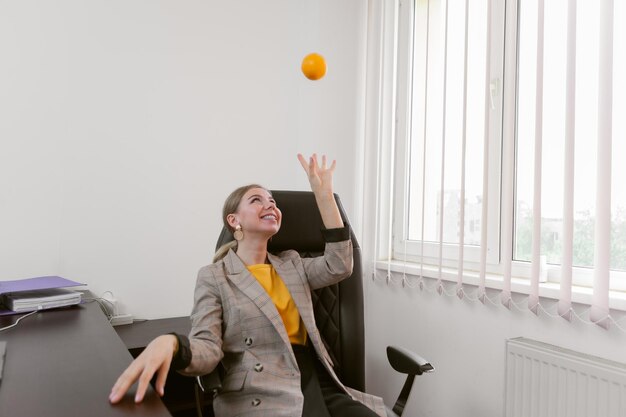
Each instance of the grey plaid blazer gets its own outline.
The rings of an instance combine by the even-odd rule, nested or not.
[[[221,360],[226,371],[222,384],[222,390],[213,403],[215,416],[296,417],[301,416],[303,403],[298,366],[282,320],[269,295],[250,273],[237,255],[231,250],[222,260],[204,267],[199,271],[195,292],[195,301],[191,317],[192,327],[189,336],[193,360],[182,372],[189,375],[201,375],[211,372]],[[275,256],[268,253],[268,258],[288,288],[301,316],[310,340],[319,358],[330,374],[349,395],[372,409],[382,417],[386,416],[383,399],[343,386],[333,371],[332,362],[316,327],[310,290],[334,284],[351,274],[352,268],[352,242],[348,241],[326,243],[324,255],[316,258],[301,258],[296,251],[287,251]]]

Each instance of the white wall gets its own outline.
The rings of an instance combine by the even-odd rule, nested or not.
[[[229,191],[244,183],[257,182],[275,189],[308,189],[308,185],[295,153],[323,152],[339,161],[335,185],[349,212],[353,212],[357,174],[355,145],[362,120],[361,104],[366,6],[362,1],[302,0],[241,1],[91,0],[17,0],[0,2],[0,193],[0,280],[55,274],[86,283],[96,295],[111,290],[127,312],[143,319],[189,314],[197,269],[210,261],[219,230],[221,205]],[[317,82],[306,80],[300,72],[300,60],[312,50],[324,54],[328,64],[328,76]]]
[[[538,317],[527,310],[507,309],[501,305],[484,304],[427,292],[378,281],[367,280],[367,319],[366,323],[368,367],[366,376],[369,390],[383,396],[388,404],[393,404],[404,382],[402,375],[390,369],[385,356],[386,345],[395,345],[411,349],[431,362],[436,372],[416,377],[413,391],[406,409],[406,416],[453,417],[498,417],[504,415],[505,339],[522,336],[626,364],[626,333],[614,327],[607,331],[596,325],[586,324],[576,320],[570,323],[560,318],[552,318],[542,314]],[[528,305],[521,298],[516,301],[523,306]],[[497,298],[495,293],[489,293],[490,298]],[[550,307],[550,300],[541,301]]]

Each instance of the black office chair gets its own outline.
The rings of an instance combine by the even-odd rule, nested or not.
[[[351,232],[353,248],[354,265],[352,275],[339,283],[313,292],[313,300],[316,323],[334,364],[337,375],[345,385],[361,391],[365,390],[364,320],[361,254],[361,250],[353,232]],[[323,225],[313,193],[297,191],[272,191],[273,196],[283,215],[281,230],[269,241],[268,250],[273,254],[290,249],[297,250],[304,258],[323,255],[325,243],[320,232]],[[401,416],[412,387],[415,376],[435,370],[431,364],[412,352],[401,348],[389,346],[387,350],[388,359],[393,369],[408,376],[392,411],[387,408],[388,417],[397,417]],[[202,410],[221,389],[220,369],[197,379],[196,398],[198,415],[202,417]],[[217,242],[216,249],[234,239],[229,229],[223,228]],[[339,197],[335,195],[344,223],[349,223]]]

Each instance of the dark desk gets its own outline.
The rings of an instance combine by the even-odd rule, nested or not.
[[[189,316],[142,321],[138,321],[130,325],[115,326],[115,330],[133,357],[137,357],[151,340],[160,335],[175,332],[186,335],[190,332],[191,324]],[[183,376],[174,371],[170,370],[166,383],[163,401],[174,417],[196,417],[195,379]],[[210,396],[203,398],[203,403],[206,407],[212,403]],[[208,409],[204,412],[204,416],[212,416],[212,410]]]
[[[73,308],[45,311],[23,319],[16,327],[0,332],[0,340],[8,341],[3,376],[0,385],[0,417],[10,417],[133,416],[170,417],[170,414],[156,393],[150,388],[143,403],[137,405],[133,403],[134,388],[120,404],[113,406],[107,401],[110,390],[116,379],[132,360],[130,353],[96,303],[92,302]],[[12,324],[20,316],[0,317],[0,328]]]
[[[120,338],[131,353],[138,350],[143,350],[149,342],[158,336],[169,333],[174,332],[185,335],[189,334],[191,327],[190,317],[177,317],[171,318],[137,321],[132,324],[117,326],[114,328]]]

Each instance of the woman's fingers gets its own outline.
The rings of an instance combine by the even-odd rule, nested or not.
[[[317,157],[314,153],[307,162],[306,158],[301,154],[297,154],[298,158],[310,182],[314,181],[318,176],[317,161]]]
[[[159,395],[163,397],[166,382],[171,362],[172,361],[168,361],[162,364],[158,370],[156,382],[155,387]]]
[[[111,403],[117,403],[122,399],[132,385],[138,381],[138,384],[135,396],[135,402],[138,403],[143,400],[151,380],[158,371],[157,378],[156,387],[159,394],[163,396],[166,379],[177,344],[177,340],[175,336],[171,335],[164,335],[156,338],[145,349],[120,376],[114,385],[110,394],[109,399]]]
[[[317,172],[318,163],[317,162],[317,156],[315,153],[310,157],[309,164],[309,177]]]
[[[311,187],[314,192],[322,192],[326,193],[332,191],[332,178],[336,166],[336,162],[334,159],[328,167],[328,160],[325,154],[321,156],[321,166],[316,153],[314,153],[309,158],[308,162],[302,154],[298,154],[298,159],[300,162],[308,177]]]
[[[151,367],[149,368],[144,368],[144,369],[139,378],[136,392],[134,401],[139,404],[143,399],[148,388],[150,382],[156,370]]]
[[[309,162],[308,164],[305,158],[302,154],[297,154],[298,159],[301,164],[301,165],[307,174],[308,176],[309,170]]]
[[[137,389],[135,395],[134,401],[139,404],[144,398],[149,385],[154,375],[158,371],[156,384],[157,392],[162,396],[164,392],[164,388],[167,375],[169,369],[170,361],[166,361],[161,363],[149,360],[142,363],[134,363],[120,376],[115,384],[109,397],[111,403],[116,403],[120,401],[128,391],[133,384],[138,381]]]
[[[330,167],[327,167],[328,161],[326,155],[322,155],[321,165],[319,164],[317,154],[313,153],[307,162],[306,158],[301,154],[297,154],[298,159],[305,172],[309,175],[316,173],[319,171],[325,172],[326,171],[334,171],[336,164],[336,160],[333,160]]]
[[[334,172],[336,165],[336,160],[333,160],[330,167],[329,166],[328,171],[333,172]]]
[[[126,393],[130,387],[137,379],[141,371],[140,367],[134,366],[136,362],[133,362],[120,376],[115,383],[112,389],[110,394],[109,399],[111,403],[116,403],[120,401]]]

